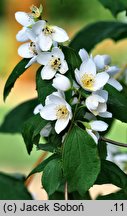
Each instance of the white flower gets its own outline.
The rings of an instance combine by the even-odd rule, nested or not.
[[[86,105],[89,110],[96,116],[97,116],[97,115],[101,117],[110,118],[112,117],[112,113],[108,112],[107,111],[107,105],[106,103],[108,99],[108,92],[104,90],[100,90],[96,92],[94,92],[89,96],[87,97],[86,101]]]
[[[27,68],[37,61],[37,57],[40,52],[40,50],[38,44],[35,42],[31,42],[33,41],[26,43],[25,43],[20,46],[18,50],[18,53],[21,57],[30,59],[29,63],[24,67]]]
[[[72,118],[72,113],[70,105],[65,101],[65,99],[59,96],[59,92],[58,94],[54,93],[56,94],[52,93],[54,94],[49,95],[45,102],[45,106],[42,109],[40,113],[41,117],[44,119],[53,121],[56,120],[55,126],[55,130],[58,134],[67,127],[67,126],[69,122]]]
[[[83,88],[88,91],[96,91],[100,89],[108,82],[109,76],[106,72],[97,73],[96,66],[93,60],[91,59],[89,59],[89,60],[82,63],[80,67],[80,70],[76,69],[75,72],[75,76],[77,81],[82,87]]]
[[[53,82],[52,86],[58,90],[65,91],[69,90],[71,87],[71,83],[69,79],[65,76],[60,74],[56,74],[54,80],[53,78]]]
[[[111,60],[110,56],[106,55],[97,55],[94,57],[94,61],[98,69],[99,70],[103,70],[109,74],[110,75],[110,79],[108,80],[108,84],[109,84],[115,88],[119,91],[121,91],[123,88],[121,84],[115,79],[111,76],[113,76],[119,72],[120,70],[121,69],[116,66],[109,66],[110,62],[111,64]]]
[[[39,111],[41,111],[43,107],[42,104],[38,104],[35,108],[33,112],[35,115],[39,113],[41,112]]]
[[[53,41],[60,42],[64,42],[68,40],[69,38],[67,34],[63,29],[56,26],[51,26],[47,24],[49,23],[45,22],[47,21],[41,20],[37,22],[36,22],[32,29],[34,33],[38,36],[38,41],[39,45],[42,50],[42,51],[46,51],[50,50],[51,47],[53,43]]]
[[[102,121],[94,120],[96,121],[92,121],[88,123],[86,125],[88,124],[88,128],[86,128],[87,133],[93,138],[96,144],[97,144],[99,139],[99,135],[98,131],[102,131],[100,132],[107,130],[108,126],[108,124]]]
[[[42,68],[41,75],[42,79],[48,80],[53,78],[58,70],[61,74],[65,74],[68,70],[68,66],[67,63],[64,58],[65,58],[63,53],[58,47],[54,47],[51,52],[44,52],[40,54],[37,58],[38,63],[42,64],[43,66],[44,64],[43,70]]]
[[[29,40],[28,33],[29,30],[28,27],[34,25],[32,24],[36,24],[35,23],[33,16],[31,14],[23,12],[16,12],[15,15],[15,17],[18,23],[19,23],[23,26],[22,30],[20,30],[16,36],[16,39],[21,42],[25,42],[25,41]]]

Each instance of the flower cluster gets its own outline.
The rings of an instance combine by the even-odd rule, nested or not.
[[[41,134],[43,136],[48,136],[50,133],[54,125],[51,123],[55,121],[55,130],[57,134],[61,133],[67,126],[75,121],[75,116],[76,108],[82,107],[84,109],[85,113],[83,120],[80,123],[82,123],[82,127],[85,127],[86,131],[90,134],[96,143],[98,143],[99,136],[99,132],[107,130],[108,126],[105,122],[101,120],[97,120],[97,116],[104,118],[111,118],[113,114],[108,111],[107,110],[108,92],[103,88],[107,83],[111,85],[119,91],[122,91],[122,86],[118,81],[114,79],[114,75],[119,72],[119,68],[115,66],[111,66],[111,58],[107,55],[96,55],[94,58],[91,54],[90,57],[85,49],[82,49],[78,52],[82,62],[80,68],[76,68],[73,72],[75,79],[72,80],[65,75],[70,72],[68,62],[61,48],[61,44],[69,40],[67,33],[61,28],[54,26],[49,25],[48,22],[42,19],[42,7],[38,8],[32,5],[30,13],[21,12],[17,12],[15,15],[16,19],[23,27],[21,31],[19,31],[16,37],[19,42],[26,42],[19,47],[18,52],[21,57],[30,59],[29,63],[25,66],[27,67],[36,62],[37,62],[43,66],[41,70],[41,76],[42,80],[52,80],[52,86],[57,90],[46,97],[45,106],[40,105],[35,108],[34,115],[39,113],[42,118],[47,120],[50,122],[42,129]],[[66,92],[71,92],[71,100],[66,99]],[[82,97],[81,90],[86,94],[86,98]],[[77,119],[77,124],[79,123]]]

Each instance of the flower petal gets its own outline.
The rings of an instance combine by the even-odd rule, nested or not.
[[[48,105],[49,103],[49,102],[54,104],[57,105],[66,105],[66,101],[64,100],[65,99],[54,94],[52,94],[48,96]]]
[[[56,105],[54,104],[48,104],[50,105],[46,105],[45,108],[44,106],[40,112],[40,115],[43,119],[48,120],[52,120],[52,121],[57,119],[56,112]]]
[[[119,72],[120,72],[120,68],[119,68],[116,66],[112,66],[110,67],[105,71],[111,76],[113,76]]]
[[[83,48],[84,49],[80,49],[79,54],[80,57],[83,62],[87,62],[89,60],[89,56],[86,50]]]
[[[92,137],[96,144],[98,143],[99,135],[96,131],[96,134],[92,132],[92,130],[86,128],[87,133]]]
[[[36,22],[34,20],[28,13],[22,12],[18,11],[20,12],[16,12],[15,14],[15,18],[17,21],[19,23],[23,26],[27,27],[32,25]]]
[[[53,68],[52,70],[52,67],[50,65],[46,65],[46,67],[45,65],[41,71],[41,76],[43,80],[49,80],[53,78],[55,76],[56,72]]]
[[[26,68],[30,67],[31,65],[37,61],[37,56],[34,56],[28,63],[25,67]]]
[[[48,137],[52,129],[52,127],[50,123],[46,123],[48,124],[40,131],[40,135],[43,137]]]
[[[62,50],[57,47],[54,47],[52,50],[51,54],[55,57],[59,58],[63,61],[65,57],[63,52],[62,51]]]
[[[37,58],[37,62],[40,64],[45,65],[47,65],[51,58],[51,53],[49,52],[42,52],[44,53],[40,53]]]
[[[96,91],[103,87],[108,81],[109,79],[109,75],[105,72],[100,72],[102,73],[98,73],[96,76],[95,82],[94,85],[94,91]]]
[[[49,36],[47,36],[42,33],[41,33],[38,38],[38,43],[42,51],[46,51],[50,50],[51,46],[52,46],[52,38]]]
[[[93,121],[89,123],[91,127],[92,130],[97,131],[103,131],[107,130],[108,126],[108,124],[102,121],[101,121],[95,120],[97,121]]]
[[[30,43],[26,43],[24,44],[23,44],[19,47],[18,52],[19,55],[24,58],[31,58],[35,56],[33,52],[30,51]]]
[[[77,69],[75,69],[75,77],[77,82],[81,85],[82,85],[80,79],[80,71]]]
[[[90,74],[94,76],[96,75],[96,66],[93,60],[91,59],[90,58],[87,62],[83,62],[80,67],[80,76],[84,75],[85,73]]]
[[[69,122],[69,118],[65,118],[67,119],[58,119],[55,124],[55,130],[57,134],[58,134],[66,128]]]
[[[53,80],[53,84],[52,85],[53,87],[62,91],[66,91],[71,88],[71,84],[69,79],[65,76],[60,74],[56,74],[56,76]]]
[[[31,39],[31,41],[36,43],[36,36],[32,30],[30,29],[26,29],[26,34],[29,39],[30,41]]]
[[[97,94],[98,95],[102,98],[103,98],[106,103],[108,99],[108,92],[105,90],[99,90],[95,92],[93,92],[93,94]],[[100,102],[101,102],[101,101],[100,100]]]
[[[99,113],[100,118],[101,117],[106,118],[112,118],[112,113],[105,111],[107,112]]]
[[[58,26],[53,26],[54,33],[52,35],[53,40],[57,42],[64,42],[68,40],[69,40],[69,36],[67,35],[66,31],[61,28],[57,27]]]
[[[99,103],[97,99],[96,100],[96,96],[92,95],[88,97],[87,97],[86,101],[86,105],[89,110],[91,111],[92,110],[96,110],[98,106],[98,102]]]
[[[102,55],[97,55],[94,57],[94,61],[95,63],[97,68],[100,70],[104,69],[105,65],[104,59]]]
[[[36,106],[33,112],[35,115],[39,113],[41,112],[39,111],[41,111],[43,107],[42,104],[40,104]]]
[[[35,34],[38,35],[42,32],[43,29],[46,25],[46,21],[42,20],[39,20],[41,21],[37,21],[33,26],[32,29]]]
[[[115,88],[119,91],[121,91],[123,88],[121,84],[116,80],[114,78],[110,78],[108,81],[108,85],[109,84]]]
[[[29,38],[27,34],[26,33],[26,27],[23,27],[22,30],[19,31],[16,36],[17,41],[21,42],[25,42],[29,40]]]
[[[60,67],[59,71],[61,74],[65,74],[68,70],[68,65],[66,61],[64,59],[61,63],[61,67]]]

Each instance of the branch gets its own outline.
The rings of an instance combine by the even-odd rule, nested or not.
[[[123,147],[127,147],[127,144],[122,143],[109,139],[108,139],[104,137],[100,137],[100,140],[106,142],[107,142],[114,145]]]
[[[48,153],[49,152],[44,152],[39,158],[36,162],[33,167],[33,169],[37,166],[44,160]],[[29,186],[33,180],[34,179],[34,175],[31,175],[25,182],[25,186],[28,187],[29,187]]]
[[[65,200],[68,200],[68,185],[66,181],[65,186],[65,191],[64,189],[65,195]]]

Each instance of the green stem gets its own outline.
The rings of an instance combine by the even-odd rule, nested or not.
[[[117,145],[115,146],[127,147],[127,144],[122,143],[109,139],[108,139],[104,137],[100,137],[100,141],[101,140],[105,142],[108,142],[110,144]]]

